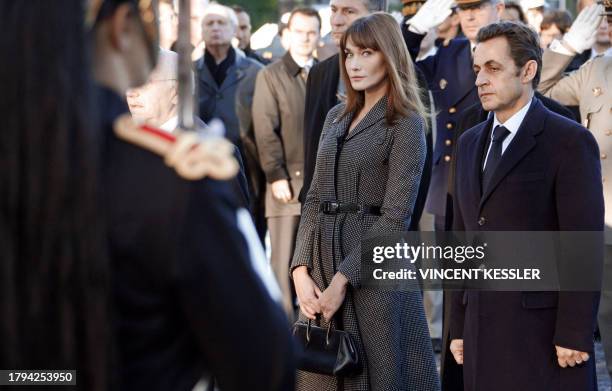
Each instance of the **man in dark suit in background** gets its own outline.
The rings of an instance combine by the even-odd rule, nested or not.
[[[603,231],[603,196],[598,148],[593,136],[576,122],[568,120],[546,109],[533,93],[540,76],[542,60],[537,34],[525,25],[509,22],[502,22],[487,26],[480,30],[474,54],[474,67],[479,96],[484,109],[495,113],[487,121],[467,131],[459,140],[456,153],[457,164],[454,206],[454,229],[458,231]],[[451,323],[451,352],[459,364],[463,364],[465,390],[529,391],[596,390],[593,336],[600,292],[577,292],[461,291],[452,294]]]

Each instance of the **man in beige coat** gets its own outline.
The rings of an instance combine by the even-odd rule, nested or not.
[[[589,48],[594,40],[597,29],[601,21],[601,15],[607,15],[608,23],[612,23],[612,0],[605,0],[605,13],[601,5],[594,5],[584,8],[562,41],[555,40],[544,53],[542,78],[538,88],[540,92],[564,105],[578,105],[584,126],[591,130],[599,145],[605,206],[606,242],[604,276],[604,284],[599,311],[599,326],[607,362],[607,368],[612,377],[612,288],[611,284],[612,278],[612,55],[596,57],[583,65],[576,71],[566,76],[563,75],[563,71],[575,55]],[[612,28],[608,31],[612,39]]]
[[[294,316],[294,309],[289,280],[289,267],[294,249],[294,244],[300,217],[301,206],[298,199],[303,183],[304,160],[303,147],[303,133],[306,81],[308,72],[314,63],[313,53],[317,46],[320,38],[321,21],[317,12],[309,8],[297,8],[292,13],[287,24],[291,40],[289,51],[279,60],[263,69],[257,77],[252,109],[253,122],[256,142],[262,169],[265,174],[267,183],[265,209],[271,241],[271,264],[283,293],[283,304],[291,320]]]

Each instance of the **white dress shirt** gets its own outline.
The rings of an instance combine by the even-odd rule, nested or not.
[[[531,99],[522,108],[509,118],[506,122],[502,124],[498,119],[495,113],[493,114],[494,116],[492,128],[494,130],[498,126],[504,126],[510,133],[504,140],[502,143],[502,155],[510,144],[513,139],[516,135],[528,111],[530,106],[533,99]],[[492,142],[489,142],[489,145],[484,163],[482,169],[484,170],[492,144]],[[493,132],[491,132],[490,137],[492,141]]]

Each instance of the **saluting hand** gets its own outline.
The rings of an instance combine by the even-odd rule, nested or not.
[[[559,365],[563,368],[565,368],[568,366],[573,367],[578,364],[588,361],[590,357],[588,353],[566,348],[555,346],[557,356]]]
[[[319,302],[319,298],[322,294],[316,283],[310,276],[306,266],[300,266],[295,268],[292,274],[297,297],[299,302],[301,312],[308,318],[314,320],[316,319],[316,315],[321,312]]]
[[[320,308],[325,320],[330,321],[334,314],[336,313],[343,303],[346,295],[346,288],[349,280],[342,274],[338,272],[334,276],[329,286],[323,292],[319,299]]]

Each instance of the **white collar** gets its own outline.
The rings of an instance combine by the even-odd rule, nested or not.
[[[178,127],[178,117],[179,116],[175,115],[159,127],[160,129],[171,133],[172,132]]]
[[[310,69],[314,64],[314,60],[312,57],[308,60],[305,62],[301,61],[297,59],[292,55],[291,56],[292,58],[295,63],[301,68],[305,68]]]
[[[499,125],[504,126],[512,135],[516,134],[520,127],[526,115],[533,100],[532,98],[518,111],[513,115],[504,123],[499,122],[495,113],[494,112],[493,126],[493,130]]]

